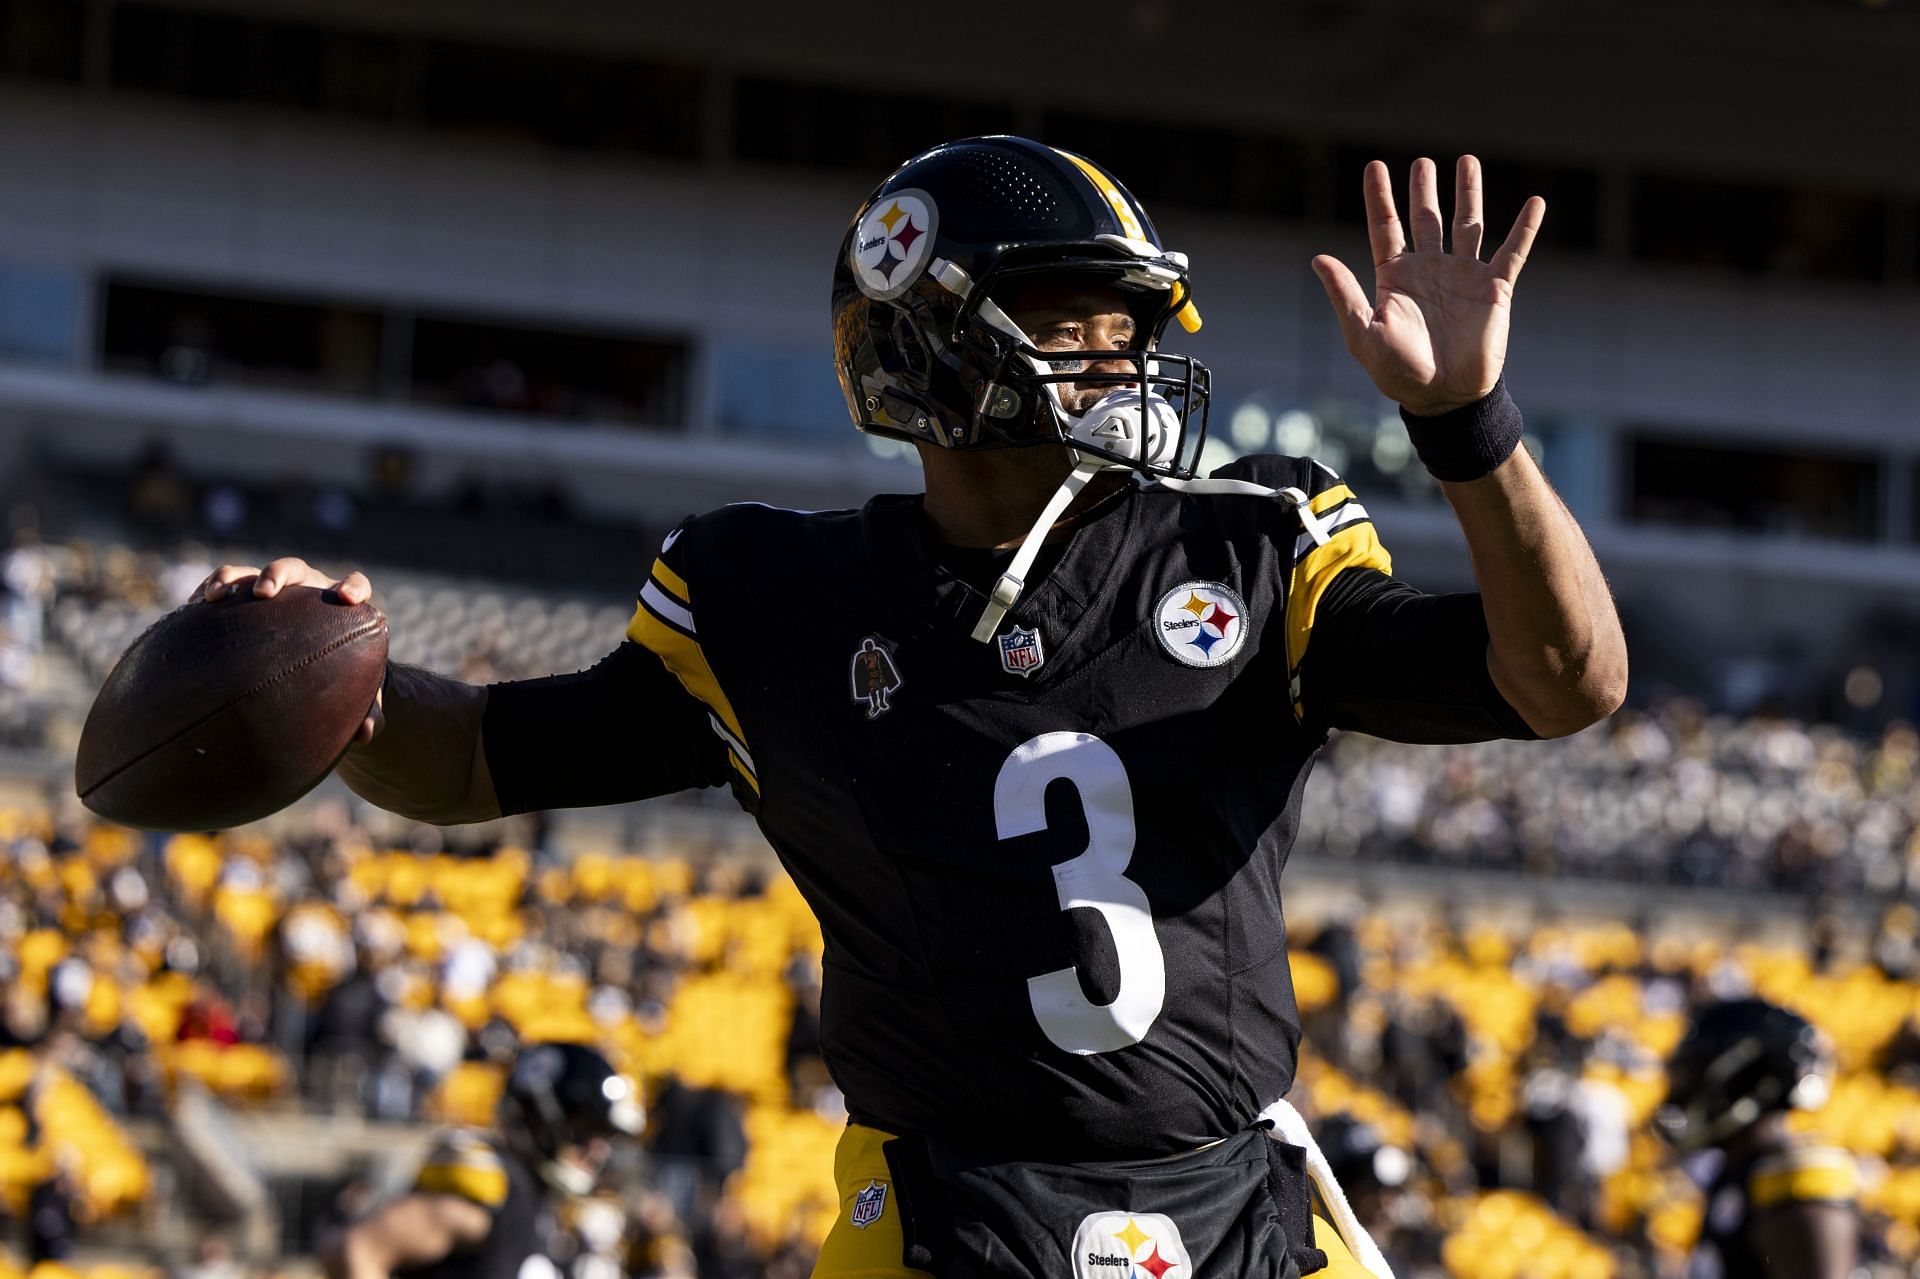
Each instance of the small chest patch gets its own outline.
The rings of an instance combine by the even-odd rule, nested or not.
[[[853,654],[851,666],[851,693],[854,701],[865,705],[868,719],[877,718],[891,708],[890,697],[904,682],[894,662],[890,646],[876,636],[868,636]]]
[[[1108,1211],[1088,1214],[1079,1225],[1074,1238],[1072,1262],[1075,1279],[1189,1279],[1192,1264],[1176,1223],[1163,1214]]]
[[[1237,594],[1222,583],[1207,581],[1186,582],[1163,595],[1155,610],[1154,625],[1161,646],[1171,657],[1189,667],[1208,668],[1224,665],[1240,652],[1246,633],[1246,607]]]
[[[1016,628],[998,638],[1001,664],[1008,673],[1024,677],[1030,676],[1042,666],[1045,660],[1040,634],[1036,629]]]
[[[857,1194],[850,1215],[850,1223],[857,1228],[864,1229],[879,1220],[883,1214],[888,1187],[885,1183],[870,1181],[869,1185]]]

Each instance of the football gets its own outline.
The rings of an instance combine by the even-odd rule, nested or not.
[[[289,586],[268,599],[241,592],[213,602],[192,602],[162,617],[129,646],[95,697],[82,731],[76,758],[76,790],[85,805],[105,818],[130,826],[165,831],[216,830],[244,824],[285,808],[324,779],[345,751],[371,707],[385,674],[388,647],[388,620],[371,604],[349,605],[329,590]]]

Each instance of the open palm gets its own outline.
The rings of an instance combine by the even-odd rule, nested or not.
[[[1424,157],[1413,164],[1409,185],[1411,250],[1396,212],[1386,165],[1370,162],[1362,179],[1375,274],[1372,303],[1345,264],[1325,254],[1312,262],[1339,320],[1346,345],[1382,393],[1416,415],[1433,416],[1484,398],[1498,380],[1505,361],[1512,291],[1545,213],[1545,202],[1537,196],[1527,200],[1504,242],[1487,263],[1478,259],[1483,233],[1480,165],[1474,156],[1458,160],[1451,249],[1439,205],[1435,164]]]

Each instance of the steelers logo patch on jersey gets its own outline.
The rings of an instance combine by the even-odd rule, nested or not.
[[[1175,1279],[1190,1274],[1191,1261],[1177,1226],[1167,1215],[1155,1213],[1097,1212],[1085,1217],[1076,1232],[1073,1245],[1073,1273],[1077,1279]]]
[[[877,300],[887,300],[900,295],[919,278],[932,254],[938,211],[927,192],[909,189],[876,199],[861,221],[851,247],[851,267],[862,292]]]
[[[1163,595],[1155,611],[1155,631],[1163,648],[1178,661],[1191,667],[1208,668],[1220,666],[1231,660],[1241,648],[1246,632],[1246,607],[1237,594],[1223,583],[1195,580],[1181,585]]]

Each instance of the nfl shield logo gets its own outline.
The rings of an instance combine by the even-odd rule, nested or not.
[[[882,1182],[870,1181],[869,1186],[857,1193],[850,1217],[851,1224],[857,1228],[863,1229],[880,1219],[883,1212],[888,1186]]]
[[[1045,660],[1038,630],[1017,628],[999,637],[1000,653],[1003,667],[1008,673],[1027,678],[1042,665]]]

